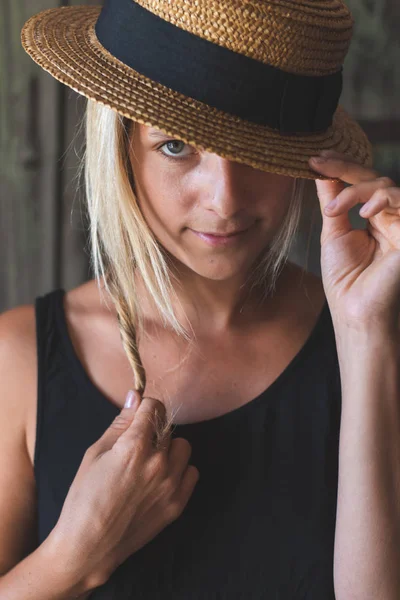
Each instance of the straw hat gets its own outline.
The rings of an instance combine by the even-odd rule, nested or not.
[[[364,132],[339,104],[343,81],[343,64],[351,41],[354,23],[351,13],[341,0],[165,0],[105,0],[104,7],[90,6],[61,7],[43,11],[28,20],[22,30],[22,46],[34,60],[54,77],[82,95],[104,104],[134,121],[160,129],[168,135],[200,149],[273,173],[311,179],[327,179],[309,168],[308,159],[325,148],[342,152],[363,165],[372,166],[372,147]]]

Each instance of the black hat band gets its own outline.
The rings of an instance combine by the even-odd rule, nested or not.
[[[278,130],[281,135],[312,134],[325,132],[332,124],[333,116],[338,106],[343,84],[342,68],[334,74],[322,76],[308,76],[289,73],[205,40],[170,23],[155,15],[132,0],[106,0],[95,26],[95,32],[100,43],[115,57],[144,76],[177,92],[242,119]]]

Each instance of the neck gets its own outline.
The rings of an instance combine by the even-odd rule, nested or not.
[[[176,296],[173,300],[173,307],[180,322],[185,326],[191,328],[195,331],[208,331],[216,334],[235,329],[274,315],[281,305],[289,280],[293,280],[293,272],[289,264],[283,268],[276,285],[276,292],[266,297],[261,286],[251,286],[242,275],[221,281],[207,279],[189,270],[179,274],[179,283],[173,281],[173,286]],[[142,298],[146,298],[143,307],[146,318],[157,320],[157,311],[145,290],[143,282],[138,281],[138,287]]]

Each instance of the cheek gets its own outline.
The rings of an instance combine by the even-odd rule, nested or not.
[[[255,218],[260,221],[261,228],[265,231],[269,231],[272,235],[274,231],[278,230],[286,215],[287,214],[291,198],[291,192],[289,192],[284,196],[281,190],[278,196],[272,195],[260,200],[252,211]]]
[[[293,191],[293,180],[290,180],[284,192],[280,189],[271,192],[269,199],[265,203],[263,208],[266,220],[270,223],[272,227],[277,228],[282,222],[287,214],[292,199]]]
[[[150,184],[146,186],[146,193],[138,193],[137,198],[139,206],[144,217],[150,228],[159,240],[168,247],[168,240],[172,240],[177,239],[182,229],[188,225],[193,204],[188,193],[183,194],[178,185],[168,183],[168,186],[163,180],[157,183],[153,180]]]
[[[290,198],[281,197],[266,204],[264,209],[265,215],[266,220],[274,226],[278,226],[282,221],[287,213],[290,200]]]

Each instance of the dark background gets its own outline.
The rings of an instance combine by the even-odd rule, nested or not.
[[[63,5],[100,4],[89,0],[58,2],[54,0],[0,0],[0,146],[1,150],[0,183],[0,311],[25,303],[32,303],[35,297],[58,287],[70,289],[90,278],[88,251],[82,209],[82,189],[76,191],[78,158],[82,153],[82,137],[76,128],[82,113],[84,99],[72,90],[59,83],[39,67],[25,54],[20,42],[20,31],[25,21],[34,14],[44,9]],[[355,33],[344,70],[344,89],[340,103],[362,126],[374,145],[375,169],[400,183],[400,0],[346,0],[356,22]],[[319,274],[319,240],[321,221],[318,207],[314,207],[314,225],[309,239],[309,215],[305,215],[304,223],[293,249],[292,259]],[[362,222],[355,210],[350,215],[355,226],[360,226]],[[309,260],[304,262],[308,240],[310,244]]]

